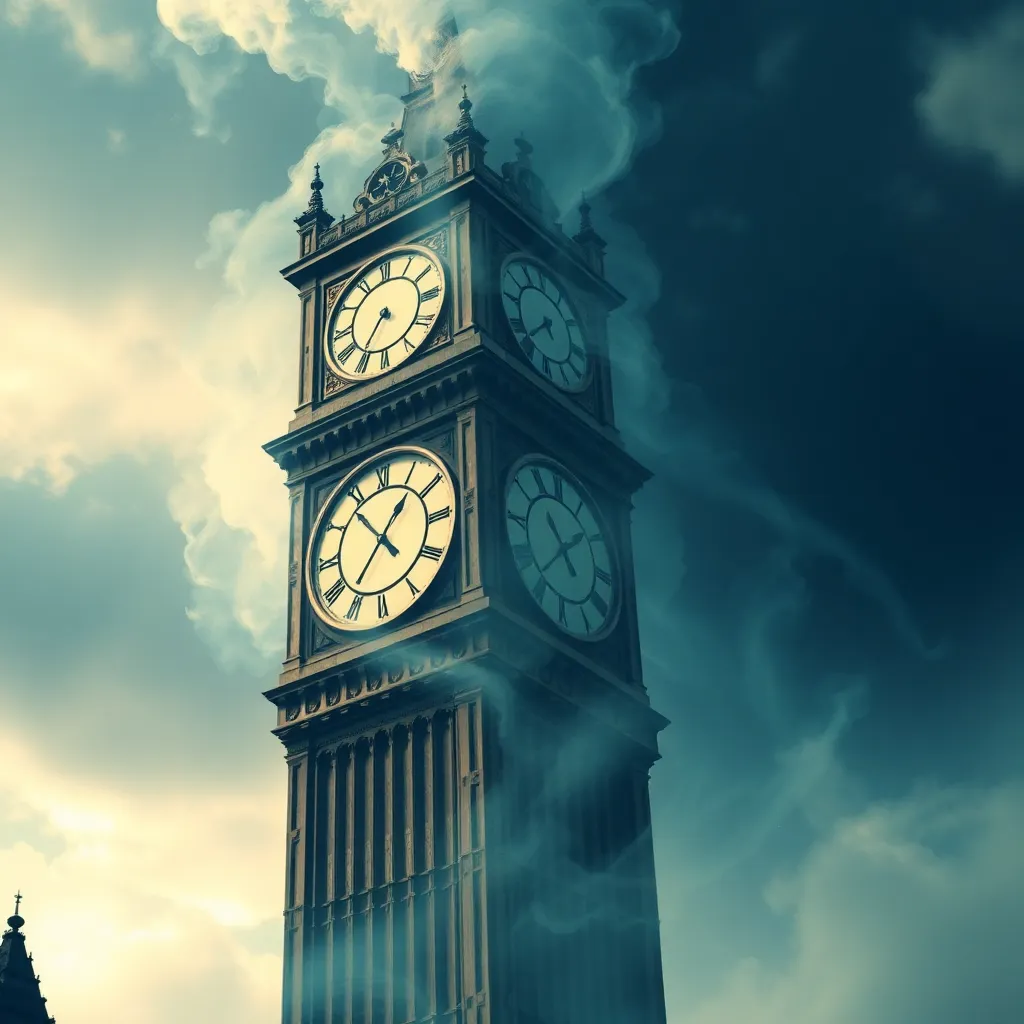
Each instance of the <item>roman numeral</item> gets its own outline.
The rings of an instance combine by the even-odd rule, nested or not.
[[[356,594],[346,614],[346,619],[351,620],[355,620],[358,618],[364,596],[360,594]]]
[[[441,473],[438,472],[424,488],[419,491],[420,497],[425,498],[429,493],[442,479]]]
[[[542,603],[548,585],[545,577],[541,575],[532,589],[532,593],[535,599],[538,603]]]
[[[523,264],[522,269],[528,285],[533,286],[533,280],[531,276],[529,267],[525,264]]]
[[[343,580],[339,578],[328,590],[323,593],[323,597],[329,607],[333,605],[336,600],[345,589],[345,584]]]
[[[443,552],[441,548],[437,548],[430,545],[425,545],[421,548],[420,555],[434,561],[440,561]]]
[[[568,385],[570,382],[563,363],[559,363],[557,364],[559,372],[562,377],[565,384]]]
[[[559,594],[558,601],[558,620],[560,624],[567,627],[566,608],[566,603],[564,598]]]
[[[590,601],[595,607],[602,618],[606,616],[608,611],[608,606],[606,600],[595,592],[590,595]]]
[[[521,318],[515,317],[509,317],[510,325],[515,333],[525,333],[525,327]]]
[[[536,351],[536,347],[532,338],[524,335],[523,337],[519,339],[524,352],[528,359],[532,362]]]
[[[357,503],[361,504],[366,498],[359,488],[358,484],[354,484],[349,490],[349,494]]]
[[[415,348],[415,346],[406,336],[403,340],[404,345],[409,351],[413,351]]]
[[[417,596],[420,592],[413,582],[406,576],[405,581],[409,589],[412,596]]]
[[[414,323],[415,325],[426,326],[432,322],[433,316],[426,314],[420,314],[415,317]]]
[[[506,517],[516,523],[525,531],[527,528],[527,519],[516,514],[510,511],[509,510]]]
[[[380,351],[380,369],[384,370],[390,367],[389,352],[388,348]]]
[[[589,619],[587,618],[585,609],[582,607],[580,607],[580,611],[582,616],[585,630],[589,634],[591,631],[591,625]]]
[[[371,291],[371,287],[368,283],[365,278],[361,278],[357,283],[358,287],[363,290],[363,292],[367,294]]]
[[[598,580],[610,586],[612,582],[612,578],[610,574],[600,567],[595,567],[595,575]]]
[[[405,277],[407,274],[410,268],[414,258],[414,256],[409,256],[407,263],[400,276]]]
[[[379,489],[382,489],[389,486],[390,466],[389,462],[384,464],[376,469],[376,473]]]
[[[553,474],[554,490],[554,496],[559,502],[564,504],[563,494],[564,482],[560,475]]]
[[[450,517],[452,510],[450,506],[443,509],[432,512],[428,515],[427,520],[428,525],[448,518]]]
[[[353,330],[353,326],[351,325],[343,329],[336,331],[334,335],[334,340],[337,341],[351,334]]]
[[[440,287],[435,285],[420,294],[421,301],[428,301],[437,298],[440,293]]]
[[[414,278],[414,282],[418,284],[421,279],[433,269],[432,264],[428,263],[428,265]]]
[[[513,555],[517,565],[521,569],[525,568],[534,563],[534,555],[530,544],[514,544],[512,547]]]
[[[405,485],[408,485],[410,479],[418,463],[416,460],[413,460],[406,478],[404,482]]]
[[[347,360],[357,349],[356,343],[350,343],[340,354],[338,357],[340,363],[344,364]]]
[[[326,559],[323,558],[319,559],[319,572],[322,572],[329,568],[339,565],[339,554],[335,554],[333,557]]]
[[[346,527],[345,525],[338,525],[332,522],[331,522],[326,525],[326,530],[336,530],[343,533]]]
[[[379,619],[388,618],[389,614],[385,593],[378,594],[377,607],[377,614]]]
[[[579,359],[581,362],[585,362],[585,350],[580,346],[571,342],[570,345],[570,352],[569,361],[571,362],[574,357]]]
[[[542,353],[541,355],[542,363],[542,372],[546,375],[550,376],[551,370],[551,364],[549,359],[546,355]]]
[[[387,261],[380,266],[382,282],[385,282],[389,280],[391,276],[391,262]]]
[[[364,373],[368,366],[370,355],[369,351],[363,351],[356,368],[356,372],[360,374]]]
[[[503,294],[514,303],[518,305],[519,298],[518,295],[513,295],[507,291],[503,291]]]
[[[547,495],[548,492],[542,476],[539,469],[535,467],[531,467],[530,470],[537,487],[540,495]]]

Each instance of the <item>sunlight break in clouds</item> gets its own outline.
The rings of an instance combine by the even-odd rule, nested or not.
[[[284,800],[284,785],[247,789],[231,780],[223,790],[208,784],[201,793],[119,792],[55,773],[8,733],[0,734],[0,759],[19,768],[0,777],[0,801],[8,817],[46,838],[0,849],[0,878],[17,881],[30,898],[25,907],[30,942],[39,960],[45,993],[59,1020],[104,1024],[131,1016],[148,1024],[178,1024],[182,1021],[245,1021],[249,1024],[270,1024],[279,1018],[280,956],[260,951],[250,938],[253,927],[279,921],[280,873],[279,810]]]

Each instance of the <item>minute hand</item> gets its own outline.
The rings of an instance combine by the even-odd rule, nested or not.
[[[404,507],[406,497],[403,493],[402,497],[396,505],[386,525],[379,536],[376,544],[365,566],[356,581],[357,585],[361,583],[375,556],[380,547],[387,541],[387,533],[390,528]]]
[[[375,537],[381,545],[385,547],[392,556],[397,556],[400,552],[385,535],[377,531],[362,513],[357,512],[356,517]]]

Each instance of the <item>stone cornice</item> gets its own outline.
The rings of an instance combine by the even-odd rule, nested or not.
[[[580,707],[657,757],[657,735],[669,722],[650,707],[643,688],[612,679],[602,669],[560,649],[516,618],[493,608],[485,612],[463,618],[436,631],[383,648],[371,655],[310,673],[266,691],[265,696],[277,706],[278,724],[274,732],[291,751],[319,732],[343,730],[356,732],[393,717],[436,706],[460,691],[488,691],[498,679],[535,686],[550,698]]]
[[[287,473],[290,481],[296,481],[338,458],[395,435],[397,431],[425,424],[472,401],[485,397],[492,408],[515,410],[517,422],[527,421],[573,445],[582,457],[612,479],[618,488],[632,494],[649,478],[649,472],[626,451],[616,431],[602,426],[585,410],[537,385],[524,369],[497,346],[475,333],[454,348],[436,350],[421,360],[399,370],[387,384],[353,399],[346,395],[319,405],[310,422],[266,444],[264,448]]]
[[[506,217],[529,229],[543,245],[571,263],[575,272],[587,282],[591,290],[602,295],[609,308],[617,308],[626,298],[590,266],[581,245],[558,228],[547,223],[515,196],[508,184],[496,172],[485,166],[440,184],[437,171],[418,183],[416,193],[406,193],[331,227],[317,250],[282,269],[281,274],[300,291],[312,281],[335,271],[342,255],[349,246],[385,229],[388,238],[402,230],[401,224],[419,220],[423,212],[431,205],[448,209],[468,199],[485,198]],[[400,207],[397,201],[404,195],[411,196]],[[360,252],[368,252],[371,246],[359,245]],[[542,248],[536,254],[551,258]],[[381,250],[391,242],[381,241]]]

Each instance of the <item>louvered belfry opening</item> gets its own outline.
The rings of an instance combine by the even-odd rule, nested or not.
[[[285,990],[286,1019],[311,1024],[405,1024],[446,1021],[584,1024],[660,1020],[662,984],[647,788],[648,761],[590,715],[566,706],[560,710],[520,697],[495,702],[477,696],[292,754]]]
[[[483,837],[479,785],[481,702],[469,701],[455,706],[424,712],[330,744],[293,762],[290,783],[291,844],[288,868],[287,963],[304,975],[285,974],[286,1002],[302,1003],[301,1020],[366,1024],[447,1020],[483,986],[483,966],[476,963],[476,952],[485,950],[481,876]],[[305,795],[308,825],[303,836],[301,806]]]

